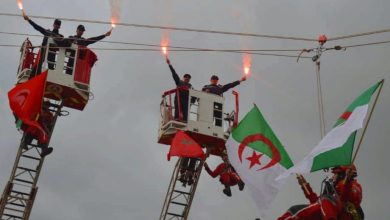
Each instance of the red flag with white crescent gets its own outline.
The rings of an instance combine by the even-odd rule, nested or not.
[[[13,112],[27,127],[26,132],[30,133],[40,141],[40,143],[46,143],[48,140],[47,134],[42,127],[37,121],[37,119],[41,110],[46,80],[48,72],[46,71],[31,79],[26,82],[17,85],[12,89],[8,93],[9,103],[10,107]]]

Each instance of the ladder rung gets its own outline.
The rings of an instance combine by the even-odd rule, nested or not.
[[[183,217],[185,216],[181,215],[167,212],[169,213],[166,214],[178,217]]]
[[[180,205],[184,206],[188,206],[188,204],[182,203],[171,201],[172,204]]]
[[[34,157],[27,155],[22,155],[22,157],[23,157],[35,160],[41,160],[41,158]]]
[[[20,200],[28,201],[28,199],[21,197],[19,197],[10,195],[7,197],[15,199]]]
[[[31,143],[27,145],[34,147],[38,147],[38,145],[37,144],[33,144]]]
[[[7,214],[2,214],[5,216],[16,219],[21,219],[23,218],[18,216]]]
[[[15,209],[6,207],[4,209],[16,212],[24,213],[24,211],[22,210]]]
[[[10,191],[13,193],[22,195],[26,196],[30,196],[31,195],[23,192],[16,191],[12,190],[14,191]]]
[[[16,178],[13,180],[26,183],[33,185],[33,182],[21,179]]]
[[[19,169],[31,172],[36,172],[34,173],[38,172],[35,170],[23,167],[16,167]]]
[[[174,192],[181,193],[181,194],[192,195],[190,193],[178,190],[174,190]]]
[[[21,207],[27,207],[23,204],[19,204],[11,202],[12,203],[8,203],[8,204]]]

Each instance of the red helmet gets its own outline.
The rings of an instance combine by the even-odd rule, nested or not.
[[[347,165],[345,166],[337,166],[333,168],[331,172],[334,174],[346,174],[346,173],[349,169],[351,173],[352,171],[352,176],[356,177],[357,175],[357,170],[355,165],[349,166],[351,165]]]

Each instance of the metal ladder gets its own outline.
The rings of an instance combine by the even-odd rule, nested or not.
[[[164,203],[160,216],[160,220],[186,220],[188,217],[190,209],[196,190],[197,186],[204,163],[204,161],[200,159],[197,159],[196,169],[194,173],[194,181],[192,185],[186,187],[181,185],[180,179],[180,165],[182,158],[180,158],[177,162],[174,169]]]
[[[0,220],[28,220],[31,212],[38,189],[37,184],[44,160],[45,157],[40,156],[42,149],[36,145],[39,145],[35,139],[30,143],[26,143],[26,135],[24,132],[17,154],[12,172],[0,200]],[[54,113],[52,123],[47,126],[49,128],[48,137],[50,141],[56,122],[58,116],[62,116],[62,103],[59,104],[51,103],[47,111]]]

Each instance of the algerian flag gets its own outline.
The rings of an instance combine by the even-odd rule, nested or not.
[[[280,183],[275,181],[275,178],[293,165],[292,161],[282,145],[262,115],[257,106],[254,106],[250,112],[244,117],[235,129],[233,129],[232,133],[226,144],[228,156],[231,163],[250,191],[261,212],[266,210],[276,195],[280,187]]]
[[[313,172],[322,169],[342,165],[350,165],[352,157],[353,149],[357,130],[363,127],[363,123],[368,110],[368,105],[372,95],[383,82],[384,81],[380,81],[360,95],[357,99],[355,99],[352,103],[337,121],[334,127],[302,161],[279,176],[276,180],[278,181],[289,176],[290,174],[297,173],[302,173]]]

